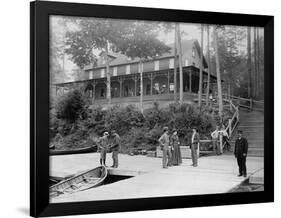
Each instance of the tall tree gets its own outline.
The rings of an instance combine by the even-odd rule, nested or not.
[[[177,46],[178,44],[177,49],[178,53],[179,69],[179,75],[180,79],[179,90],[179,103],[182,104],[183,102],[183,71],[182,56],[182,52],[181,37],[180,24],[178,23],[176,24],[177,38]]]
[[[221,77],[220,72],[220,63],[219,56],[217,34],[217,26],[214,26],[213,32],[214,44],[215,49],[216,67],[217,80],[218,96],[219,114],[220,117],[222,118],[223,105],[222,96]]]
[[[106,97],[107,95],[108,104],[111,104],[111,77],[109,69],[110,60],[109,59],[109,43],[107,39],[105,49],[105,53],[106,69],[106,77],[107,79],[106,84],[107,90],[106,95],[107,93]]]
[[[209,34],[209,25],[207,25],[207,57],[208,65],[207,72],[208,70],[207,86],[206,101],[206,105],[210,104],[209,103],[209,99],[210,83],[210,49]]]
[[[177,39],[177,30],[176,25],[175,23],[174,34],[175,32],[174,43],[174,100],[176,103],[177,99],[177,71],[178,57],[178,53],[177,46],[178,48],[177,44],[178,46]]]
[[[157,37],[160,27],[157,23],[135,22],[131,28],[129,33],[118,39],[118,43],[115,44],[118,45],[114,48],[116,52],[120,52],[133,59],[138,58],[139,62],[140,78],[140,109],[143,113],[143,62],[149,59],[154,58],[158,55],[162,55],[164,53],[169,51],[171,47],[165,46],[164,42],[160,41]]]
[[[251,70],[252,72],[251,63],[251,27],[247,27],[247,60],[248,76],[248,97],[251,98],[252,98],[252,74]]]
[[[53,83],[64,82],[68,77],[65,70],[64,63],[65,58],[64,49],[65,45],[64,42],[66,26],[67,20],[63,17],[57,17],[55,16],[50,19],[50,73],[50,81],[51,85]]]
[[[106,69],[107,85],[107,98],[109,105],[111,102],[111,88],[109,66],[109,57],[108,59],[109,46],[117,46],[118,39],[122,37],[127,34],[133,24],[133,21],[126,21],[126,22],[118,20],[85,18],[80,19],[75,19],[74,23],[75,27],[67,33],[67,37],[66,44],[69,48],[65,49],[66,53],[70,55],[71,60],[78,66],[82,69],[87,65],[91,64],[96,63],[97,58],[93,53],[93,49],[104,50],[105,52]]]
[[[253,49],[254,55],[253,53],[254,57],[254,69],[253,78],[254,82],[253,89],[254,96],[252,97],[256,97],[257,95],[257,73],[258,75],[257,70],[257,30],[256,32],[257,28],[255,26],[253,29],[254,32],[253,43],[254,48]]]
[[[244,27],[228,26],[220,26],[217,30],[217,36],[218,48],[220,60],[220,66],[221,76],[225,83],[231,86],[230,89],[236,88],[239,89],[241,83],[247,80],[241,78],[241,74],[244,74],[245,69],[243,66],[243,71],[241,71],[241,68],[244,63],[245,59],[244,55],[244,51],[246,35],[246,30]],[[211,67],[215,65],[215,53],[212,54]]]
[[[257,88],[257,96],[260,97],[260,75],[261,77],[260,68],[260,39],[259,32],[259,28],[257,28],[257,86],[256,84]]]
[[[199,87],[198,98],[198,102],[200,110],[201,110],[202,102],[202,88],[203,66],[203,40],[204,28],[202,23],[201,25],[201,40],[200,57],[200,65],[199,82]]]

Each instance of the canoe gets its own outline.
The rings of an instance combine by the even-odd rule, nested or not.
[[[101,185],[107,176],[107,171],[106,167],[102,166],[99,166],[99,167],[92,169],[74,176],[68,179],[62,181],[54,185],[49,188],[50,197],[56,197],[60,195],[67,194],[71,194],[77,192],[82,191]]]
[[[49,152],[50,155],[65,155],[78,154],[87,153],[96,152],[98,148],[90,146],[88,147],[83,148],[68,150],[56,150],[50,149]]]

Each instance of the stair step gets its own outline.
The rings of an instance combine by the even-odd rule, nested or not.
[[[243,135],[247,140],[249,145],[248,150],[248,156],[257,157],[263,157],[264,155],[264,114],[260,112],[243,110],[240,110],[240,119],[239,124],[237,128],[243,131]],[[235,131],[234,135],[230,141],[232,153],[233,153],[235,143],[236,139],[235,135],[237,135],[237,131]]]

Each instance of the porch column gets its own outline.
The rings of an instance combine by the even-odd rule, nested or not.
[[[96,83],[94,81],[92,85],[93,87],[92,96],[93,94],[92,98],[92,102],[94,102],[95,98],[95,93],[96,95],[95,89]]]
[[[168,91],[168,95],[170,92],[170,71],[168,71],[168,84],[167,82],[168,90],[167,88]]]
[[[120,96],[118,97],[122,97],[122,87],[123,79],[121,78],[119,79],[120,87],[120,95],[119,93]]]
[[[151,84],[150,90],[151,88],[150,92],[152,96],[153,93],[153,87],[152,89],[153,83],[153,76],[151,72],[150,76]]]
[[[189,92],[192,93],[192,73],[190,69],[189,74]]]
[[[137,96],[137,80],[138,82],[137,77],[136,75],[134,78],[134,93],[135,91],[134,95]]]

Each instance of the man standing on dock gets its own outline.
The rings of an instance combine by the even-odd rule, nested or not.
[[[217,124],[216,127],[215,132],[214,130],[211,134],[213,145],[213,150],[215,154],[220,155],[219,146],[219,127]]]
[[[100,150],[100,164],[104,166],[106,166],[106,155],[108,147],[108,137],[109,133],[108,132],[104,132],[102,138],[101,136],[98,142],[98,146]]]
[[[247,175],[246,164],[246,160],[248,149],[248,143],[246,138],[241,135],[243,134],[242,130],[238,130],[238,138],[235,143],[235,145],[234,154],[237,159],[237,161],[239,169],[239,175],[237,176],[242,176],[246,177]]]
[[[169,163],[171,160],[171,152],[169,146],[169,142],[168,127],[164,127],[163,130],[164,133],[162,135],[159,139],[158,141],[159,141],[161,148],[163,152],[162,162],[163,168],[168,168]]]
[[[197,167],[198,165],[198,153],[200,152],[198,152],[200,145],[200,139],[199,134],[196,128],[193,128],[192,131],[193,131],[191,141],[191,149],[192,161],[192,165],[193,167]]]
[[[120,136],[115,132],[117,131],[113,130],[111,132],[111,145],[112,153],[113,165],[110,167],[117,168],[118,168],[118,157],[120,146]]]

